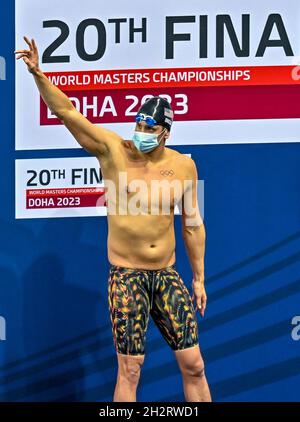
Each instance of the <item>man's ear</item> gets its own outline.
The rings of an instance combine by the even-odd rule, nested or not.
[[[167,140],[170,136],[170,131],[167,129],[165,136],[165,140]]]

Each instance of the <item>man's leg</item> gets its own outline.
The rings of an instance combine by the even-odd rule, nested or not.
[[[141,270],[115,266],[111,266],[108,283],[108,296],[111,322],[114,342],[117,353],[118,365],[118,373],[116,386],[113,401],[136,401],[136,392],[140,376],[140,370],[144,360],[146,334],[149,318],[150,301],[149,296],[149,280],[146,272]]]
[[[118,372],[117,381],[114,394],[113,401],[116,402],[136,402],[136,394],[138,383],[139,383],[141,367],[144,361],[144,355],[136,356],[124,355],[117,352],[118,362]]]
[[[198,335],[198,326],[195,314],[195,309],[190,295],[188,290],[175,267],[173,266],[160,271],[157,277],[153,305],[151,310],[151,314],[155,322],[169,346],[173,349],[182,374],[184,391],[186,401],[211,401],[209,389],[204,372],[204,365],[199,348]]]
[[[209,387],[206,378],[204,368],[204,363],[200,351],[199,345],[197,345],[192,347],[181,350],[176,350],[174,351],[179,367],[181,371],[183,382],[183,386],[185,398],[187,402],[212,402]]]

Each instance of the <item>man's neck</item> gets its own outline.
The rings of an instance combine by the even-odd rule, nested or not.
[[[152,151],[147,153],[142,153],[146,160],[153,163],[161,161],[166,157],[166,150],[164,146],[165,145],[160,145]]]

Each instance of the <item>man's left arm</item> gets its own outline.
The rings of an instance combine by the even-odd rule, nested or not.
[[[197,186],[198,180],[197,169],[195,163],[192,159],[188,159],[188,172],[189,176],[184,191],[181,211],[182,219],[182,233],[186,249],[192,269],[193,275],[193,280],[192,284],[193,290],[193,296],[192,301],[196,300],[197,307],[200,311],[202,317],[204,317],[207,299],[204,282],[204,266],[205,244],[206,236],[205,227],[199,211],[197,193]]]

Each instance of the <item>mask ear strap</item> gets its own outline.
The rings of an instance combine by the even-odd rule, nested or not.
[[[166,129],[165,127],[159,135],[160,137]],[[159,142],[159,144],[162,142],[163,138],[162,136]]]

